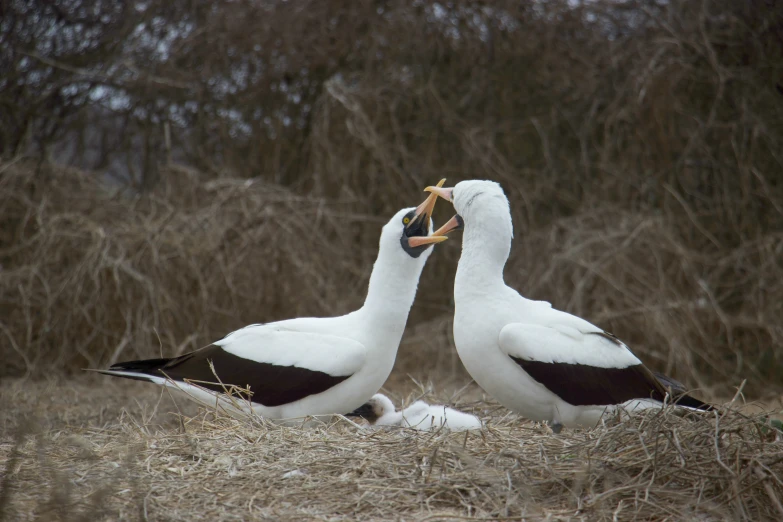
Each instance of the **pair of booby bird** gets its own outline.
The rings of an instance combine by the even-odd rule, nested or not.
[[[433,431],[443,429],[454,431],[474,430],[481,429],[482,423],[477,417],[442,405],[431,405],[419,400],[400,411],[396,411],[394,404],[387,396],[377,393],[366,403],[361,407],[353,412],[352,415],[364,418],[373,427],[397,427],[410,428],[421,431]]]
[[[178,357],[121,362],[99,372],[109,375],[152,382],[185,393],[192,399],[209,406],[218,406],[229,413],[252,411],[268,419],[289,419],[313,416],[348,413],[359,407],[381,388],[391,372],[410,309],[414,300],[420,275],[434,245],[447,237],[432,235],[431,215],[438,197],[432,193],[418,208],[406,208],[397,212],[382,229],[378,254],[370,278],[366,299],[361,308],[344,316],[327,318],[301,318],[247,326],[204,348]]]
[[[499,184],[491,181],[470,180],[458,183],[454,188],[430,187],[424,190],[437,194],[453,204],[458,214],[434,233],[439,236],[458,228],[464,228],[462,249],[454,284],[455,313],[453,330],[456,349],[463,364],[476,382],[503,405],[529,419],[548,422],[555,434],[563,427],[591,427],[596,425],[604,413],[620,405],[629,410],[659,406],[668,398],[679,405],[694,409],[709,410],[710,406],[686,394],[683,386],[671,378],[651,372],[620,339],[583,319],[553,308],[549,302],[529,300],[504,283],[503,271],[512,246],[513,228],[508,200]]]
[[[667,377],[653,375],[620,339],[581,318],[552,308],[548,302],[528,300],[504,283],[503,270],[510,251],[513,230],[508,200],[498,184],[490,181],[464,181],[451,188],[442,188],[443,179],[419,207],[400,210],[384,227],[365,302],[361,309],[344,316],[331,318],[302,318],[245,327],[205,348],[178,357],[117,363],[101,373],[152,382],[185,392],[195,400],[210,405],[217,403],[228,411],[250,409],[267,418],[280,419],[353,412],[378,390],[390,374],[422,271],[433,244],[445,240],[445,234],[456,228],[464,228],[463,245],[454,287],[455,306],[454,339],[460,359],[476,382],[505,406],[532,420],[549,422],[555,433],[563,427],[594,427],[606,411],[620,405],[631,409],[660,405],[668,396],[680,405],[696,409],[711,409],[708,405],[686,394],[682,386]],[[458,214],[433,234],[431,216],[438,195],[453,203]],[[238,392],[239,400],[230,398],[229,391]]]

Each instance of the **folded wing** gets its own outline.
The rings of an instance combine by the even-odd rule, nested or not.
[[[293,331],[270,325],[255,325],[237,331],[208,347],[171,359],[156,359],[118,363],[104,373],[133,378],[143,378],[147,376],[166,377],[175,381],[186,382],[219,392],[234,388],[250,389],[249,398],[252,402],[272,407],[293,402],[325,391],[349,378],[365,364],[365,347],[355,340],[328,334]],[[247,398],[247,394],[239,393]]]
[[[621,404],[632,399],[651,399],[663,401],[666,393],[664,387],[631,351],[616,337],[600,330],[583,333],[571,327],[545,326],[535,324],[513,323],[503,327],[499,336],[499,348],[534,379],[567,403],[577,406]]]

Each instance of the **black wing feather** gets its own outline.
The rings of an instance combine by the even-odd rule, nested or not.
[[[599,406],[620,404],[632,399],[643,399],[648,398],[663,401],[665,392],[657,381],[648,379],[649,371],[642,365],[636,365],[625,368],[604,368],[580,364],[539,362],[510,357],[533,378],[566,402],[575,406],[599,405]]]
[[[674,402],[679,405],[685,406],[706,411],[710,411],[714,409],[712,406],[687,394],[687,389],[682,383],[673,378],[659,372],[652,372],[656,378],[670,393],[674,398]]]
[[[713,407],[687,394],[684,386],[677,381],[662,374],[654,374],[642,364],[621,368],[605,368],[580,364],[539,362],[510,357],[534,379],[566,402],[575,406],[604,406],[620,404],[633,399],[651,399],[663,402],[666,394],[671,390],[672,401],[676,404],[706,411],[711,411]]]
[[[290,403],[327,390],[349,378],[350,376],[335,376],[322,372],[294,366],[283,366],[249,360],[236,356],[215,345],[171,359],[151,359],[118,363],[112,366],[109,370],[137,372],[155,376],[165,376],[173,380],[183,382],[188,381],[214,391],[223,392],[233,386],[250,389],[250,401],[266,406],[272,407]],[[210,361],[214,367],[214,374],[210,366]]]

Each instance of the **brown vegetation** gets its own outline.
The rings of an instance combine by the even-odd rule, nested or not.
[[[747,377],[749,392],[780,386],[783,370],[783,276],[783,224],[781,4],[761,1],[592,2],[572,10],[556,0],[539,4],[516,2],[376,2],[373,7],[335,0],[304,2],[150,2],[144,11],[134,4],[73,1],[56,4],[3,2],[0,58],[5,75],[0,81],[0,148],[7,158],[0,166],[0,310],[0,375],[37,374],[47,369],[103,365],[113,360],[193,349],[244,324],[298,315],[340,313],[357,306],[375,253],[378,227],[393,210],[419,201],[422,187],[438,179],[491,178],[502,183],[511,200],[517,233],[506,279],[524,293],[586,317],[624,338],[651,366],[700,387],[735,385]],[[441,245],[426,271],[398,368],[424,373],[460,371],[449,344],[451,285],[460,239]],[[51,165],[68,161],[86,172]]]
[[[0,520],[200,520],[217,521],[243,519],[298,520],[505,520],[712,520],[773,521],[783,517],[782,454],[775,430],[737,412],[676,415],[670,410],[652,411],[624,420],[610,419],[597,429],[552,435],[546,427],[522,420],[492,402],[458,400],[458,407],[479,414],[488,426],[479,433],[424,433],[401,429],[368,433],[342,421],[314,429],[285,428],[257,419],[236,420],[211,412],[190,410],[186,416],[155,416],[155,412],[176,411],[168,397],[140,384],[107,385],[101,394],[80,382],[66,386],[0,387],[0,399],[13,407],[0,410],[0,425],[10,434],[0,438],[0,468]],[[36,425],[34,418],[20,420],[28,410],[37,410],[38,421],[71,425],[67,432]],[[146,391],[135,405],[125,394],[135,388]],[[117,419],[114,410],[125,412]]]
[[[420,202],[423,187],[440,179],[488,178],[501,182],[512,204],[516,235],[505,279],[524,294],[585,317],[620,336],[650,365],[716,397],[728,397],[742,380],[750,397],[781,393],[783,381],[783,3],[760,0],[591,1],[569,8],[565,0],[432,1],[270,0],[206,1],[0,0],[0,515],[0,520],[223,520],[245,518],[391,519],[780,520],[783,515],[781,436],[761,420],[730,411],[681,417],[665,409],[554,437],[542,426],[520,420],[471,387],[447,397],[444,390],[468,381],[451,344],[452,287],[460,236],[438,246],[425,269],[389,388],[410,394],[408,374],[437,382],[440,401],[475,411],[489,426],[478,434],[365,433],[344,422],[311,431],[229,419],[182,404],[184,417],[156,416],[175,406],[153,386],[83,376],[55,385],[42,378],[126,359],[183,353],[247,324],[296,316],[341,314],[361,305],[381,226],[396,209]],[[440,203],[435,220],[450,218],[448,205]]]

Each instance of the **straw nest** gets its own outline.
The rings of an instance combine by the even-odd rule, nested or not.
[[[459,408],[478,414],[488,425],[481,432],[459,433],[361,429],[342,419],[310,428],[282,427],[260,419],[235,419],[204,410],[191,410],[175,415],[155,415],[174,405],[137,383],[112,385],[98,398],[91,388],[69,384],[39,390],[29,384],[5,387],[2,398],[14,406],[1,414],[0,458],[5,462],[0,499],[0,520],[246,520],[250,519],[387,520],[451,520],[474,519],[509,520],[780,520],[783,515],[783,445],[778,434],[761,420],[728,410],[721,413],[677,415],[670,410],[648,412],[623,419],[611,418],[596,429],[554,435],[544,426],[522,420],[494,404],[482,401],[458,403]],[[37,409],[38,421],[22,420],[22,411]]]

